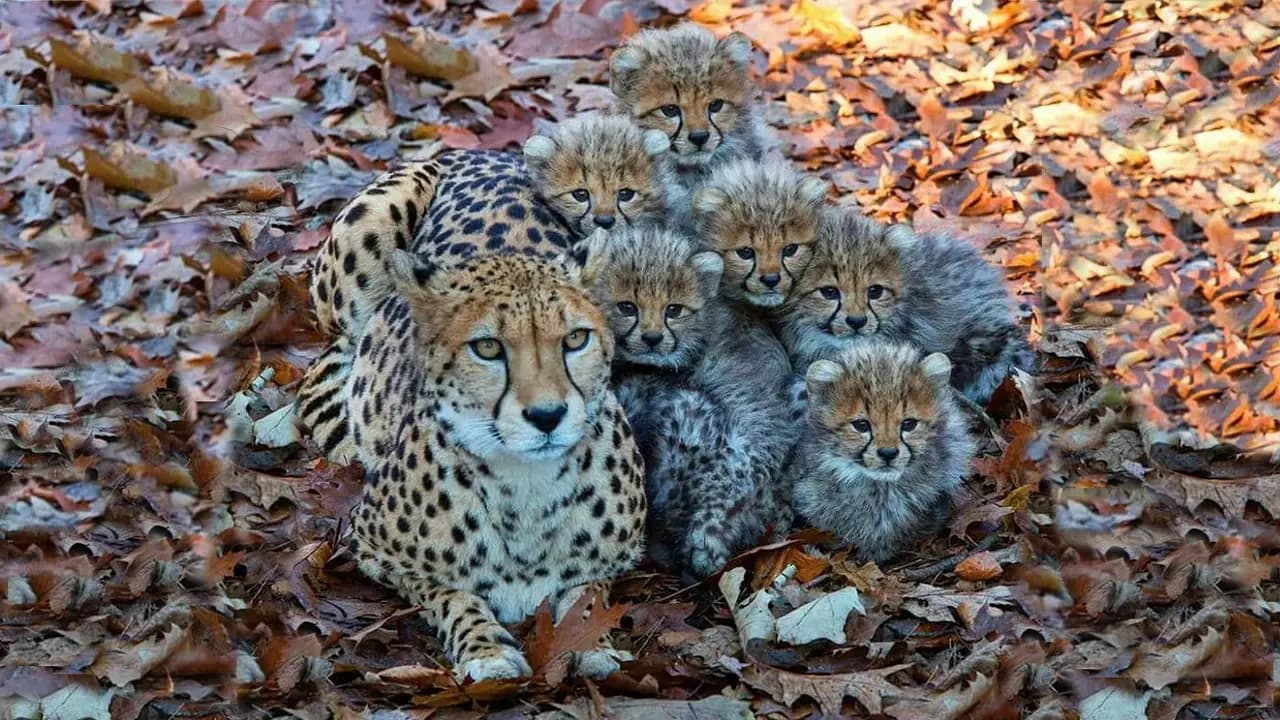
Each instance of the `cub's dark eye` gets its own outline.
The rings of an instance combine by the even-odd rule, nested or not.
[[[834,286],[825,286],[818,289],[823,298],[830,300],[838,300],[840,297],[840,292],[838,288]]]
[[[745,260],[752,259],[755,255],[754,249],[747,247],[737,248],[736,252],[737,256]]]
[[[787,244],[783,249],[782,253],[784,257],[792,257],[797,253],[799,248],[797,244]]]
[[[684,314],[686,309],[684,306],[677,304],[669,304],[665,310],[665,316],[669,319],[675,319],[680,317]]]
[[[588,190],[584,189],[579,189],[572,191],[571,195],[577,202],[588,202],[590,198],[590,194]]]
[[[719,112],[723,109],[725,104],[723,100],[717,99],[711,102],[708,107],[709,111],[713,113]]]
[[[902,421],[901,425],[902,431],[911,431],[915,429],[918,425],[918,420],[913,418],[909,418]]]
[[[852,426],[857,432],[865,434],[871,432],[871,424],[866,419],[859,419],[852,422]]]
[[[661,111],[666,117],[673,118],[679,115],[680,111],[679,107],[673,104],[665,105],[660,108]]]
[[[586,344],[590,337],[590,331],[586,329],[578,329],[566,335],[563,341],[565,349],[569,351],[576,351],[582,349]]]
[[[628,201],[634,198],[635,194],[634,190],[627,188],[625,188],[618,191],[617,196],[618,200],[623,201]]]
[[[867,298],[874,300],[883,296],[886,290],[886,288],[880,285],[871,285],[867,291]]]
[[[622,316],[632,317],[636,316],[638,312],[637,306],[630,302],[625,301],[617,303],[617,310]]]
[[[470,342],[469,344],[473,352],[482,359],[489,360],[494,360],[503,356],[504,352],[503,346],[498,340],[490,338],[482,338]]]

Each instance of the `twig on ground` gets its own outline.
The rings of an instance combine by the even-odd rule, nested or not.
[[[974,547],[952,555],[918,569],[903,571],[903,578],[908,581],[918,582],[952,570],[970,556],[989,550],[998,541],[997,533],[991,533],[985,537]]]

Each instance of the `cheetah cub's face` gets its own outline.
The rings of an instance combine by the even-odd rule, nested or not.
[[[750,132],[752,92],[749,69],[751,42],[743,33],[734,32],[718,40],[710,31],[691,22],[666,30],[643,30],[614,52],[610,60],[611,88],[618,98],[620,106],[646,128],[659,130],[670,139],[673,159],[682,167],[699,167],[710,163],[722,149],[730,149],[735,139]]]
[[[720,253],[725,265],[723,287],[726,297],[760,307],[781,306],[810,262],[814,240],[827,192],[827,184],[818,178],[795,173],[787,164],[739,160],[720,166],[693,195],[694,221],[703,242]]]
[[[479,458],[525,461],[560,457],[582,439],[606,395],[613,344],[600,313],[575,283],[571,272],[555,264],[524,257],[496,255],[482,256],[452,270],[439,270],[405,252],[397,250],[391,267],[398,291],[405,299],[417,325],[418,353],[429,384],[437,390],[441,425],[458,443]],[[400,342],[413,342],[407,335]]]
[[[715,302],[723,265],[718,254],[712,251],[697,252],[691,241],[677,233],[657,226],[616,231],[605,238],[600,234],[591,238],[582,277],[592,297],[605,314],[610,332],[616,341],[619,358],[629,363],[668,368],[682,367],[692,362],[707,341],[705,326],[710,320],[710,304]]]
[[[823,441],[825,461],[839,475],[895,481],[927,448],[944,411],[943,394],[951,392],[949,385],[950,363],[943,353],[935,353],[922,357],[913,346],[895,343],[858,344],[841,355],[839,361],[817,360],[806,371],[810,422]]]
[[[783,314],[783,319],[803,341],[821,346],[841,347],[861,337],[872,336],[900,321],[898,315],[906,293],[907,279],[904,275],[902,257],[917,243],[917,237],[906,225],[887,226],[870,220],[851,210],[836,210],[825,217],[818,232],[812,259]]]
[[[591,114],[577,117],[560,124],[552,135],[534,135],[524,144],[524,156],[538,192],[572,227],[583,238],[598,228],[606,230],[647,222],[659,222],[665,217],[676,182],[665,157],[670,144],[662,132],[642,130],[629,117]]]

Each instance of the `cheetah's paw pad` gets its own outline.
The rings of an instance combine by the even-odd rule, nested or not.
[[[601,647],[575,654],[574,674],[594,680],[602,679],[619,670],[621,662],[626,662],[634,659],[633,655],[629,652],[606,647]]]
[[[469,678],[475,681],[491,679],[511,679],[525,677],[531,675],[531,669],[521,652],[514,648],[506,646],[498,646],[492,649],[482,650],[471,654],[454,668],[454,674],[460,681]]]

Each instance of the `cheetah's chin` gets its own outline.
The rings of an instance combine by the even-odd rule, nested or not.
[[[748,299],[751,304],[761,307],[774,308],[782,305],[785,300],[785,296],[781,293],[776,291],[765,293],[748,293]]]
[[[714,157],[716,148],[710,149],[702,149],[691,152],[673,152],[672,155],[676,164],[685,167],[702,167],[710,164]]]
[[[520,451],[518,454],[535,461],[555,459],[563,456],[571,449],[572,445],[553,443],[548,443],[530,450]]]
[[[903,473],[903,469],[890,466],[869,467],[864,464],[860,464],[860,472],[869,479],[882,482],[893,482],[898,480]]]

